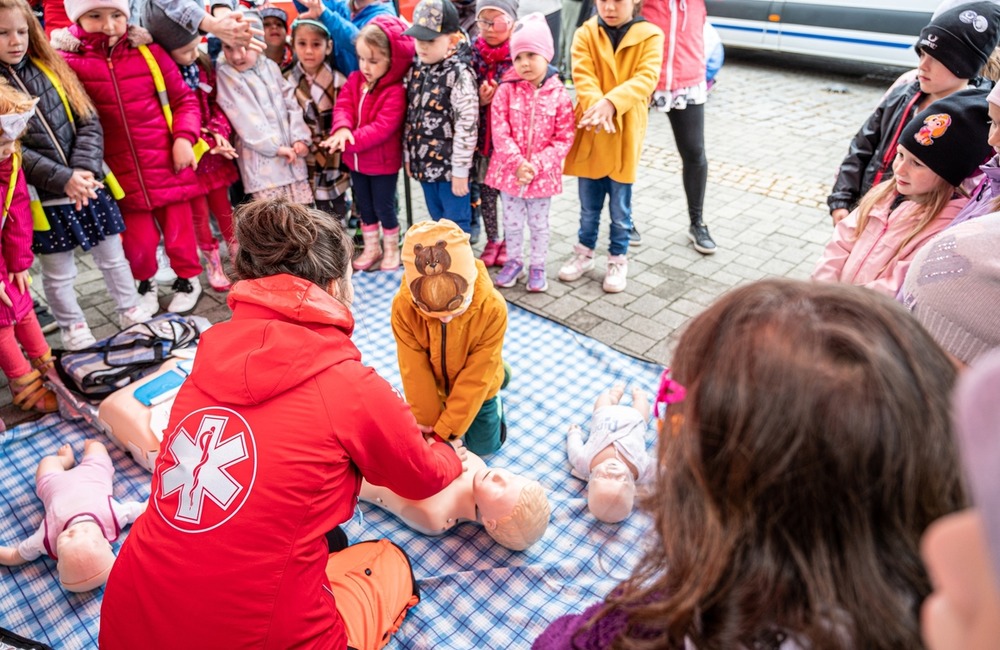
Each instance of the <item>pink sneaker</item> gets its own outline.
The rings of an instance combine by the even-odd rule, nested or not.
[[[502,264],[498,263],[497,257],[500,251],[500,242],[488,241],[485,246],[480,256],[480,260],[488,267],[500,265],[502,266]]]
[[[503,266],[507,264],[508,258],[507,248],[505,239],[499,243],[499,251],[497,255],[496,262],[496,266]]]
[[[546,292],[548,287],[546,274],[544,266],[530,266],[529,271],[527,285],[527,292]]]
[[[518,280],[524,273],[524,267],[521,262],[513,261],[508,261],[494,279],[494,284],[498,287],[509,288],[515,286]]]

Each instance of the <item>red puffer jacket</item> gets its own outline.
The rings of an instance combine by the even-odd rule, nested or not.
[[[410,499],[424,499],[438,492],[462,472],[460,459],[447,443],[426,444],[409,407],[373,369],[366,367],[350,337],[355,322],[348,308],[310,281],[284,274],[235,283],[228,297],[233,319],[216,325],[204,333],[191,374],[177,395],[152,478],[150,505],[134,524],[118,556],[104,593],[99,644],[103,650],[146,648],[343,649],[347,636],[325,573],[328,554],[325,533],[352,517],[363,477]]]
[[[7,217],[4,221],[0,233],[0,277],[5,285],[3,289],[12,302],[12,308],[0,301],[0,326],[7,326],[24,317],[32,308],[32,298],[30,292],[19,293],[15,283],[7,281],[8,274],[26,270],[31,266],[33,259],[31,248],[33,232],[32,219],[29,207],[29,197],[23,169],[17,175],[12,202]],[[6,197],[13,165],[13,158],[8,158],[0,163],[0,207]]]
[[[379,15],[371,21],[385,32],[389,39],[392,57],[390,69],[370,90],[366,90],[367,82],[360,71],[352,72],[340,92],[335,106],[331,133],[340,128],[349,128],[356,142],[346,145],[343,160],[351,170],[368,175],[396,174],[402,165],[402,135],[406,109],[406,90],[402,80],[412,64],[415,51],[413,39],[402,34],[407,27],[402,21],[393,16]]]
[[[664,52],[660,77],[656,90],[666,91],[695,86],[705,81],[706,69],[704,46],[704,27],[707,17],[705,0],[646,0],[643,4],[642,15],[645,19],[657,26],[664,32]]]
[[[105,135],[105,159],[125,191],[125,197],[117,203],[127,218],[129,211],[148,210],[187,200],[201,193],[195,174],[189,167],[178,174],[173,171],[172,146],[175,138],[185,138],[193,144],[198,140],[201,124],[198,99],[183,81],[175,63],[163,49],[153,43],[148,31],[135,26],[128,27],[128,35],[109,49],[107,35],[100,33],[86,33],[76,24],[66,29],[53,32],[52,42],[76,73],[96,107]],[[149,67],[138,48],[140,44],[148,45],[161,70],[173,115],[173,137],[167,126]]]

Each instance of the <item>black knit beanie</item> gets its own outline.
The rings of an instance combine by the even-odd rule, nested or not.
[[[935,102],[908,122],[900,134],[898,144],[953,186],[958,186],[969,176],[994,152],[987,142],[989,128],[986,90],[969,88],[958,92]]]
[[[918,54],[924,52],[940,62],[958,78],[971,79],[978,76],[981,69],[1000,41],[1000,6],[988,1],[963,4],[942,13],[921,30],[919,39],[914,47]]]

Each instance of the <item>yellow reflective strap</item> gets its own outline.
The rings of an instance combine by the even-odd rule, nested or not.
[[[44,210],[38,193],[35,187],[29,185],[28,188],[30,207],[33,223],[33,230],[40,232],[49,231],[51,227]]]
[[[148,46],[139,44],[138,48],[145,60],[151,72],[154,82],[154,84],[168,128],[172,131],[172,110],[170,106],[169,99],[165,86],[165,81],[160,68]],[[193,146],[196,161],[200,161],[201,157],[212,148],[204,139],[200,138]]]
[[[30,59],[34,64],[47,78],[56,91],[62,103],[67,116],[70,122],[75,122],[74,117],[64,89],[55,73],[37,58]]]

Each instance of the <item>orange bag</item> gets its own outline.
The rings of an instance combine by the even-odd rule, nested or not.
[[[384,647],[401,624],[408,610],[419,602],[419,591],[410,562],[405,552],[387,539],[381,539],[357,543],[329,556],[326,572],[338,611],[346,627],[349,648],[357,650],[378,650]]]

